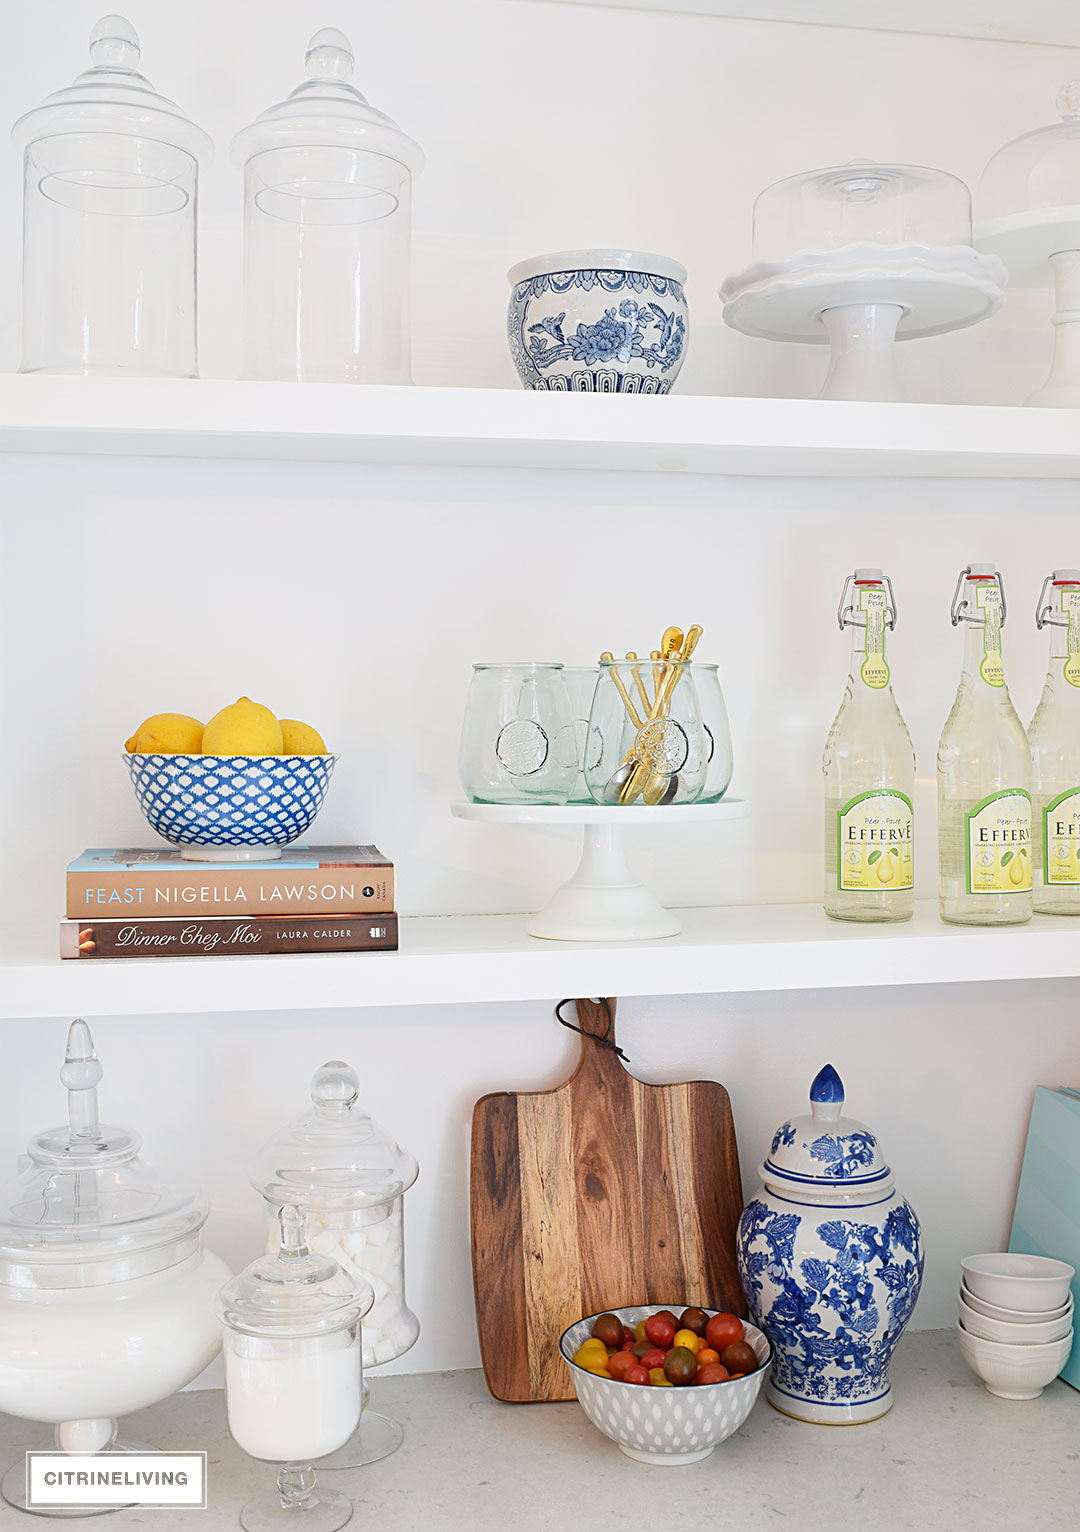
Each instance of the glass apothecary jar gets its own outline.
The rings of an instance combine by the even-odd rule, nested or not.
[[[278,1210],[276,1249],[255,1261],[221,1289],[216,1305],[224,1330],[225,1391],[229,1429],[238,1446],[251,1457],[282,1464],[275,1490],[247,1503],[239,1519],[246,1532],[267,1532],[278,1526],[302,1526],[313,1532],[333,1532],[351,1519],[352,1505],[347,1497],[317,1485],[312,1463],[323,1459],[347,1442],[360,1420],[362,1404],[362,1317],[370,1310],[374,1296],[368,1284],[345,1272],[339,1263],[316,1255],[306,1244],[303,1213],[290,1204]]]
[[[364,1368],[387,1364],[409,1350],[419,1336],[419,1321],[407,1305],[405,1291],[403,1195],[418,1177],[418,1165],[359,1104],[359,1076],[347,1063],[336,1059],[321,1066],[310,1083],[312,1107],[261,1149],[249,1169],[251,1183],[267,1203],[268,1251],[279,1248],[278,1208],[285,1203],[296,1204],[304,1214],[307,1239],[313,1254],[337,1261],[352,1278],[371,1285],[375,1299],[364,1325]],[[378,1460],[400,1445],[402,1431],[395,1421],[365,1409],[359,1443],[347,1447],[334,1467],[351,1467]]]
[[[21,372],[185,377],[196,376],[196,228],[199,161],[212,153],[211,139],[139,72],[140,47],[136,31],[126,19],[111,14],[97,23],[90,34],[91,68],[15,122],[12,138],[24,155],[23,320]]]
[[[350,80],[354,61],[348,37],[333,28],[313,35],[306,54],[307,79],[284,101],[271,107],[233,139],[233,155],[244,169],[244,375],[251,379],[410,384],[410,334],[411,180],[423,165],[423,152],[389,117],[372,107]]]
[[[74,1453],[126,1449],[116,1441],[116,1419],[167,1398],[198,1376],[220,1350],[220,1332],[213,1305],[215,1292],[230,1272],[202,1243],[209,1203],[188,1187],[163,1180],[139,1158],[139,1134],[98,1122],[97,1087],[103,1072],[88,1028],[82,1020],[71,1023],[60,1079],[68,1094],[69,1123],[37,1134],[28,1145],[29,1167],[0,1190],[0,1412],[54,1425],[57,1449]],[[21,1506],[25,1493],[24,1464],[20,1461],[3,1481],[4,1499]]]

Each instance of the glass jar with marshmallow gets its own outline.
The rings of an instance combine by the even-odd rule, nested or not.
[[[361,1106],[358,1073],[343,1061],[332,1060],[317,1070],[310,1085],[312,1107],[262,1147],[249,1168],[249,1180],[267,1203],[267,1253],[277,1250],[280,1238],[277,1211],[284,1203],[298,1206],[304,1214],[307,1243],[313,1252],[336,1261],[349,1273],[371,1285],[375,1300],[363,1323],[363,1371],[390,1362],[408,1351],[419,1335],[419,1321],[405,1301],[403,1194],[417,1180],[418,1164]],[[322,1469],[358,1467],[389,1455],[402,1443],[403,1431],[395,1420],[367,1409],[365,1384],[365,1406],[359,1429],[345,1446],[321,1464]]]

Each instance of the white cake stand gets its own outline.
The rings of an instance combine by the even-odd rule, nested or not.
[[[624,858],[622,828],[645,825],[669,827],[738,819],[750,812],[744,800],[725,799],[718,802],[668,806],[575,804],[561,805],[505,805],[455,801],[450,805],[454,816],[483,823],[544,826],[575,825],[583,827],[583,849],[580,864],[570,881],[558,889],[545,909],[529,918],[526,929],[531,936],[555,940],[608,942],[651,939],[678,935],[682,925],[673,913],[664,909],[650,890],[634,878]]]
[[[977,323],[996,312],[1003,304],[1007,273],[1002,261],[964,246],[892,245],[858,243],[831,250],[802,250],[784,262],[760,263],[726,280],[720,290],[726,324],[743,333],[760,338],[832,345],[831,365],[820,398],[867,401],[901,401],[905,398],[895,366],[895,342],[940,334]]]
[[[1064,206],[1006,216],[985,221],[976,228],[975,237],[978,247],[1000,258],[1008,269],[1013,285],[1030,288],[1054,286],[1056,294],[1056,311],[1051,321],[1055,336],[1051,369],[1045,384],[1024,402],[1031,407],[1080,407],[1080,206]]]

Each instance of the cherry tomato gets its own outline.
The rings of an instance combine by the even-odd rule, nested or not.
[[[689,1330],[700,1337],[704,1337],[709,1316],[704,1310],[698,1307],[688,1307],[681,1315],[678,1322],[679,1328]]]
[[[651,1341],[644,1339],[635,1343],[632,1349],[634,1355],[639,1360],[656,1349]]]
[[[608,1348],[616,1348],[622,1345],[623,1337],[623,1328],[622,1321],[615,1315],[611,1313],[603,1313],[595,1320],[591,1332],[592,1337],[599,1340]]]
[[[613,1379],[625,1379],[627,1373],[633,1368],[639,1365],[637,1360],[630,1351],[619,1351],[613,1356],[608,1364],[608,1370]]]
[[[584,1363],[584,1369],[597,1376],[610,1379],[612,1376],[605,1365],[597,1361]]]
[[[639,1342],[645,1340],[645,1327],[646,1321],[642,1320],[637,1323],[634,1328],[634,1334],[635,1340]]]
[[[675,1314],[669,1309],[661,1309],[655,1317],[663,1317],[668,1319],[677,1330],[678,1328],[678,1322]]]
[[[703,1346],[697,1353],[697,1361],[699,1369],[706,1365],[718,1363],[721,1360],[719,1354],[712,1348]]]
[[[669,1387],[673,1386],[670,1381],[666,1377],[662,1367],[657,1367],[649,1370],[649,1377],[651,1386],[656,1386]]]
[[[639,1364],[631,1368],[624,1376],[623,1381],[628,1383],[641,1385],[643,1384],[647,1385],[650,1381],[648,1372],[644,1367]]]
[[[637,1338],[633,1327],[623,1324],[623,1340],[624,1344],[632,1345]]]
[[[664,1374],[673,1385],[681,1386],[693,1383],[697,1370],[695,1353],[681,1347],[670,1350],[664,1362]]]
[[[723,1350],[721,1354],[721,1363],[731,1372],[750,1373],[756,1370],[758,1365],[756,1354],[751,1346],[746,1341],[740,1341],[732,1344]]]
[[[706,1329],[706,1341],[709,1347],[722,1354],[727,1346],[743,1339],[744,1334],[742,1322],[737,1316],[729,1313],[721,1313],[713,1316],[709,1319]]]
[[[624,1342],[620,1349],[620,1352],[629,1353],[633,1351],[634,1344],[633,1340],[624,1341]]]
[[[673,1341],[673,1346],[687,1348],[696,1355],[703,1345],[701,1338],[691,1330],[683,1329],[676,1332]]]
[[[660,1367],[662,1367],[666,1352],[658,1348],[654,1348],[647,1352],[640,1358],[641,1364],[649,1370]]]
[[[718,1363],[712,1363],[698,1370],[695,1380],[696,1385],[705,1385],[723,1382],[729,1380],[729,1372],[724,1366]]]
[[[657,1348],[664,1349],[671,1347],[675,1334],[675,1324],[671,1319],[661,1314],[657,1314],[650,1317],[645,1323],[645,1335]]]

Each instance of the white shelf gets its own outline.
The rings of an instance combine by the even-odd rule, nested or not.
[[[693,396],[580,395],[506,390],[280,384],[203,380],[92,379],[6,375],[0,377],[0,451],[385,464],[653,471],[766,476],[1080,478],[1080,421],[1074,411],[962,405],[886,404]]]
[[[76,960],[60,961],[51,942],[12,939],[11,956],[0,968],[0,1017],[5,1019],[174,1013],[279,1010],[550,1000],[569,995],[673,995],[1080,977],[1080,922],[1038,916],[1029,926],[1003,930],[949,927],[939,921],[934,901],[925,901],[911,922],[894,926],[860,926],[828,921],[817,904],[728,907],[679,911],[684,931],[677,937],[637,943],[560,943],[528,937],[523,915],[407,917],[400,922],[400,953],[321,954],[248,958]]]

